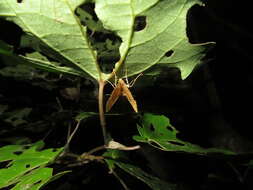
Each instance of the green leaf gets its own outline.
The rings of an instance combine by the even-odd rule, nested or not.
[[[81,25],[79,20],[76,16],[74,11],[78,6],[84,2],[84,0],[67,0],[69,1],[61,0],[57,1],[53,0],[32,0],[19,3],[15,0],[0,0],[0,16],[19,25],[25,32],[37,39],[40,43],[39,45],[42,52],[62,63],[79,69],[83,72],[83,76],[86,73],[95,79],[99,79],[99,70],[97,65],[95,52],[92,51],[87,38],[86,28]],[[35,64],[37,64],[42,67],[43,63],[37,61],[39,60],[32,60],[28,58],[30,60]],[[55,67],[51,67],[51,65],[47,65],[49,69],[56,69]]]
[[[194,67],[198,64],[205,54],[205,51],[211,44],[193,44],[189,43],[186,31],[186,18],[188,10],[195,4],[200,4],[200,0],[173,0],[169,1],[163,0],[149,0],[143,1],[121,0],[114,1],[106,0],[97,0],[95,11],[106,29],[114,31],[121,37],[122,41],[120,48],[121,60],[125,62],[125,66],[127,69],[129,77],[130,76],[144,71],[150,67],[157,64],[164,64],[169,66],[178,67],[181,71],[182,78],[185,79],[192,71]],[[134,31],[134,20],[143,17],[145,20],[145,28],[139,31]]]
[[[53,169],[51,168],[39,168],[35,170],[21,178],[19,183],[12,188],[12,190],[18,190],[23,189],[36,190],[38,189],[52,177],[52,173]]]
[[[104,156],[113,158],[111,159],[106,159],[106,161],[108,165],[111,170],[115,169],[115,167],[119,167],[120,168],[131,175],[135,177],[149,186],[151,189],[156,190],[176,190],[177,188],[178,187],[174,184],[171,184],[164,181],[143,171],[142,169],[129,163],[120,161],[120,160],[125,159],[126,159],[126,156],[123,151],[115,150],[108,150],[107,152],[102,155]]]
[[[39,168],[34,170],[27,175],[25,175],[20,178],[20,182],[11,189],[12,190],[28,189],[31,190],[38,190],[43,186],[56,179],[57,179],[63,175],[70,172],[71,171],[66,171],[58,173],[55,175],[53,175],[53,169],[51,168]]]
[[[41,186],[44,182],[45,183],[51,178],[52,174],[50,167],[46,169],[45,166],[51,162],[62,152],[63,148],[57,149],[49,149],[41,150],[45,144],[41,141],[36,142],[36,143],[28,145],[11,145],[5,146],[0,148],[0,162],[6,161],[10,161],[8,165],[4,168],[0,168],[0,188],[6,187],[13,184],[19,183],[19,185],[30,184],[27,186],[34,185],[33,189],[38,189],[37,186]],[[39,171],[38,168],[42,168]],[[38,181],[42,181],[39,184]]]
[[[178,132],[170,123],[169,119],[166,117],[162,115],[155,115],[148,113],[146,113],[142,118],[141,125],[138,125],[137,130],[138,128],[139,136],[135,136],[133,137],[136,141],[140,142],[144,142],[164,151],[168,151],[183,152],[196,154],[203,155],[211,154],[215,154],[234,155],[235,153],[231,151],[222,149],[212,148],[208,148],[206,149],[201,147],[197,145],[192,144],[188,142],[183,141],[177,138],[177,134]]]

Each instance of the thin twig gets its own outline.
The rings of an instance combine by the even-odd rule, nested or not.
[[[59,107],[59,112],[63,111],[63,107],[59,98],[57,97],[56,96],[56,101]]]
[[[100,146],[99,146],[87,152],[82,153],[80,157],[83,157],[87,155],[90,155],[98,151],[105,149],[107,147],[104,145]]]
[[[227,161],[228,164],[236,174],[238,178],[239,182],[241,182],[243,184],[244,183],[244,179],[240,172],[234,167],[232,163],[228,162]]]
[[[71,123],[69,122],[67,134],[67,139],[66,143],[67,143],[69,138],[71,134]]]
[[[115,171],[112,170],[111,172],[118,180],[121,184],[125,190],[129,190],[129,189],[125,183],[118,175]]]
[[[81,121],[78,121],[74,130],[71,134],[67,140],[67,142],[64,149],[67,150],[68,150],[69,146],[70,143],[73,137],[78,129],[80,125]]]

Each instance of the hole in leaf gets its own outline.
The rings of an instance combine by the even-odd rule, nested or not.
[[[24,148],[22,149],[28,149],[32,146],[28,145],[26,145],[22,147]]]
[[[168,129],[166,130],[173,131],[172,127],[168,126],[166,128]]]
[[[13,153],[13,154],[18,155],[22,154],[24,152],[20,151],[16,151],[14,152]]]
[[[151,123],[150,127],[150,130],[153,131],[155,131],[155,129],[153,125]]]
[[[97,57],[98,63],[102,71],[102,72],[109,73],[113,70],[114,66],[114,62],[115,64],[120,58],[119,48],[122,41],[120,37],[114,32],[111,31],[104,28],[102,23],[101,22],[98,18],[94,9],[95,7],[95,3],[86,3],[82,5],[77,9],[76,8],[75,14],[77,15],[81,22],[81,24],[86,26],[87,28],[88,41],[89,41],[92,48],[94,50],[97,52]]]
[[[7,168],[10,167],[12,164],[9,163],[11,162],[11,160],[5,161],[0,163],[0,168]],[[9,164],[10,164],[10,165]]]
[[[33,186],[34,186],[42,182],[42,180],[40,180],[34,183],[33,182]]]
[[[30,168],[30,164],[26,164],[25,166],[26,168]]]
[[[168,141],[168,143],[180,146],[184,146],[184,144],[179,142],[173,141]]]
[[[4,188],[1,188],[1,190],[9,190],[14,188],[17,184],[17,182],[15,183],[10,185]]]
[[[146,26],[146,16],[139,16],[135,18],[134,27],[134,31],[139,31],[143,30]]]
[[[166,57],[170,57],[174,52],[173,50],[170,50],[166,52],[165,55]]]
[[[17,0],[17,3],[20,3],[24,0]]]

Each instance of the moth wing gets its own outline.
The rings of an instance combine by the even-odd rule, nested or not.
[[[119,82],[116,87],[115,87],[106,103],[106,112],[110,111],[110,110],[115,103],[122,94],[122,88]]]
[[[133,97],[131,92],[123,80],[119,82],[123,83],[121,84],[122,88],[122,93],[125,97],[126,96],[127,99],[136,113],[138,112],[138,110],[137,103]]]

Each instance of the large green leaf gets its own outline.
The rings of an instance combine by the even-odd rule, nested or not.
[[[196,4],[200,4],[200,0],[172,0],[168,1],[164,0],[148,0],[144,1],[132,0],[96,0],[96,13],[107,29],[115,31],[122,39],[123,42],[120,47],[121,59],[125,61],[125,67],[127,67],[128,75],[133,75],[139,73],[156,64],[165,64],[169,66],[177,67],[181,70],[182,78],[185,79],[192,71],[195,66],[200,63],[200,59],[204,56],[204,50],[210,45],[204,44],[194,44],[189,43],[186,32],[186,16],[189,9]],[[139,17],[145,18],[146,22],[146,25],[144,29],[139,31],[134,31],[134,20]]]
[[[116,33],[120,37],[122,41],[120,48],[120,63],[124,62],[129,76],[142,72],[154,65],[163,65],[177,67],[181,70],[182,78],[185,79],[192,71],[194,67],[198,64],[205,54],[205,51],[210,44],[193,44],[189,43],[186,31],[186,16],[189,10],[193,5],[197,4],[201,5],[199,0],[147,0],[143,1],[137,0],[95,0],[95,11],[100,21],[106,29]],[[80,76],[86,73],[96,79],[101,77],[105,78],[108,76],[101,74],[97,61],[96,52],[91,48],[86,31],[86,27],[82,26],[79,20],[74,13],[75,9],[82,3],[91,2],[83,0],[32,0],[19,3],[15,0],[2,0],[0,3],[0,15],[8,20],[12,21],[19,25],[28,35],[32,36],[39,45],[36,44],[36,50],[41,52],[61,63],[66,64],[72,68],[60,67],[41,60],[28,57],[22,57],[23,59],[41,68],[56,72],[56,71],[63,72]],[[143,29],[135,32],[135,26],[140,18],[145,25]],[[93,17],[88,16],[90,20]],[[87,25],[90,25],[90,21]]]
[[[87,73],[95,79],[99,79],[99,70],[96,61],[96,55],[92,50],[87,39],[86,28],[81,25],[74,12],[75,10],[85,0],[35,0],[23,1],[19,3],[15,0],[0,0],[0,17],[3,17],[10,21],[14,22],[22,28],[27,33],[38,40],[40,49],[42,52],[58,61],[79,69],[85,73]],[[29,60],[36,64],[44,64],[35,60]],[[49,68],[56,69],[50,65],[45,63]]]
[[[27,185],[30,187],[34,186],[33,189],[37,189],[47,182],[53,177],[51,168],[46,168],[44,167],[55,159],[55,157],[64,149],[47,149],[39,151],[45,144],[41,141],[37,142],[37,143],[29,145],[11,145],[5,146],[0,148],[0,162],[7,161],[11,162],[5,167],[0,169],[0,188],[1,188],[17,183],[17,185],[12,189],[19,189],[15,187],[18,187],[29,184]]]
[[[184,152],[189,153],[204,155],[213,154],[234,155],[236,154],[231,151],[222,149],[212,148],[208,148],[206,149],[194,144],[192,144],[188,142],[183,141],[177,138],[177,134],[178,132],[170,123],[169,119],[166,117],[162,115],[155,115],[148,113],[143,116],[141,121],[141,125],[138,125],[137,129],[138,127],[139,136],[135,136],[133,137],[136,141],[140,142],[144,142],[149,144],[159,149],[166,151]]]

